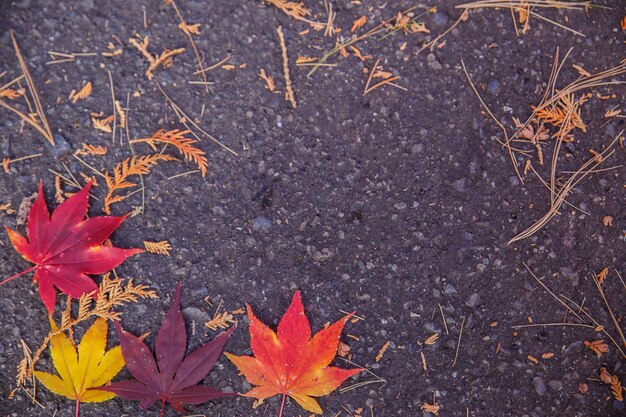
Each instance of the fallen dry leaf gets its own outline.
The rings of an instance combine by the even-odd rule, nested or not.
[[[599,357],[603,355],[601,354],[608,353],[609,349],[608,346],[604,340],[596,340],[592,342],[586,341],[584,341],[585,346],[587,347],[595,353],[597,357]]]

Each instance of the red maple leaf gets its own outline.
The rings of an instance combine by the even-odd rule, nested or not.
[[[1,282],[1,285],[35,269],[34,282],[39,282],[39,291],[41,298],[49,313],[53,312],[56,300],[56,292],[55,287],[72,298],[77,298],[86,293],[97,294],[98,287],[87,274],[102,274],[118,266],[128,257],[143,251],[139,249],[124,249],[101,245],[123,221],[126,217],[101,216],[85,219],[88,206],[88,195],[92,184],[88,183],[84,188],[58,206],[50,216],[44,195],[42,182],[40,183],[37,197],[29,213],[27,228],[27,238],[6,226],[7,233],[14,247],[26,260],[36,265]]]
[[[156,361],[150,350],[141,339],[123,330],[119,323],[115,322],[125,363],[135,380],[120,381],[97,389],[112,392],[125,399],[140,401],[140,408],[147,409],[157,401],[161,400],[161,417],[167,400],[177,412],[184,413],[183,404],[199,404],[221,397],[238,395],[234,393],[225,393],[205,386],[197,385],[211,370],[219,357],[224,345],[236,326],[222,333],[212,340],[204,344],[185,357],[187,342],[187,335],[183,318],[180,310],[181,284],[179,284],[174,298],[164,318],[155,343]]]
[[[346,322],[352,314],[323,329],[311,338],[311,329],[302,304],[300,292],[296,291],[291,304],[279,323],[277,334],[255,317],[249,305],[247,307],[250,324],[251,348],[254,356],[237,356],[227,353],[225,354],[237,367],[250,383],[258,386],[243,395],[260,399],[265,399],[282,393],[282,403],[279,416],[282,416],[286,395],[292,398],[302,407],[311,413],[322,414],[322,409],[314,398],[327,395],[333,391],[348,378],[362,371],[363,369],[345,369],[328,366],[334,358],[337,351],[340,335]]]

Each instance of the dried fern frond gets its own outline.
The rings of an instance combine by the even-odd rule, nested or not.
[[[205,322],[205,326],[212,330],[223,329],[227,329],[231,324],[235,324],[236,321],[231,313],[227,312],[216,314],[212,320]]]
[[[11,214],[15,213],[15,210],[12,209],[10,201],[9,203],[0,203],[0,212],[6,212],[7,214]]]
[[[152,80],[154,76],[153,72],[160,66],[167,67],[173,65],[172,57],[184,52],[186,48],[180,48],[173,50],[165,49],[163,53],[159,55],[154,55],[148,51],[149,40],[148,36],[142,37],[137,33],[134,38],[129,38],[129,43],[137,49],[150,64],[149,68],[147,69],[145,73],[148,79]]]
[[[308,16],[312,14],[303,2],[297,2],[281,0],[264,0],[268,3],[278,8],[288,15],[295,18],[299,20]]]
[[[560,128],[560,131],[569,132],[575,128],[577,128],[586,133],[587,130],[580,113],[581,100],[575,100],[573,94],[564,94],[555,104],[541,108],[537,108],[535,116],[539,119],[551,124]],[[534,111],[535,107],[531,106]]]
[[[126,128],[126,124],[127,118],[126,112],[122,106],[119,100],[115,100],[114,105],[115,109],[118,114],[120,122],[120,126],[122,129]]]
[[[106,133],[111,133],[112,131],[110,124],[113,121],[114,117],[112,114],[111,116],[104,118],[100,118],[93,115],[92,114],[91,118],[93,126],[96,130],[98,130],[102,131]]]
[[[86,184],[91,182],[93,187],[98,187],[99,184],[95,175],[91,176],[89,176],[83,173],[84,172],[79,172],[79,173],[83,179],[85,184]]]
[[[616,400],[622,402],[623,400],[623,392],[622,385],[618,377],[615,374],[611,376],[611,390],[613,395]]]
[[[143,175],[149,174],[154,165],[161,161],[174,161],[178,159],[166,154],[154,154],[156,155],[135,156],[126,159],[115,166],[112,173],[105,172],[105,180],[107,187],[107,194],[104,201],[103,211],[107,214],[111,214],[111,205],[122,201],[129,196],[114,195],[115,192],[126,188],[132,188],[138,184],[129,181],[128,178],[132,176]]]
[[[65,199],[64,192],[62,188],[62,181],[61,183],[62,178],[61,177],[57,175],[54,182],[55,188],[55,199],[57,203],[61,203],[66,200]]]
[[[136,38],[130,38],[129,43],[137,49],[148,62],[152,64],[155,60],[155,57],[147,50],[149,43],[149,36],[143,37],[142,38],[139,34],[135,34]]]
[[[297,108],[297,105],[292,87],[290,75],[289,70],[288,57],[285,40],[282,28],[282,26],[278,26],[276,30],[279,38],[281,49],[283,61],[283,69],[286,87],[285,98],[290,103],[294,109]]]
[[[26,90],[22,88],[18,89],[5,88],[7,89],[1,90],[0,91],[0,98],[6,98],[10,100],[12,100],[20,97],[24,95],[25,91]]]
[[[351,32],[354,32],[365,25],[367,21],[367,17],[364,15],[358,18],[359,19],[354,20],[353,24],[351,28]]]
[[[107,151],[107,148],[103,146],[99,145],[92,145],[84,143],[82,145],[82,149],[79,150],[75,153],[84,154],[88,154],[94,156],[102,156],[106,155]]]
[[[265,82],[265,86],[270,92],[274,92],[275,88],[275,83],[274,78],[266,74],[266,72],[262,67],[259,72],[259,77]]]
[[[34,354],[29,359],[29,354],[25,347],[25,358],[18,364],[17,381],[18,386],[22,386],[29,379],[33,376],[34,368],[42,353],[48,346],[53,336],[66,332],[71,333],[76,325],[94,317],[99,317],[112,320],[120,320],[121,312],[112,310],[113,308],[131,302],[136,302],[141,298],[158,299],[156,292],[145,285],[135,285],[132,279],[116,278],[110,278],[110,273],[104,275],[99,287],[97,301],[93,297],[93,293],[83,294],[78,301],[78,311],[76,317],[71,317],[72,299],[68,297],[67,303],[68,307],[63,314],[60,326],[55,330],[50,331]],[[26,369],[24,364],[26,359]]]
[[[208,162],[205,156],[205,152],[193,146],[199,141],[184,136],[190,132],[190,130],[184,130],[176,129],[168,131],[160,129],[150,137],[131,140],[130,143],[146,143],[156,150],[156,143],[168,144],[173,146],[188,160],[196,163],[202,175],[205,176],[208,168]]]
[[[425,402],[421,405],[421,407],[420,408],[428,413],[438,416],[441,407],[439,403],[430,404]]]
[[[185,22],[181,22],[178,26],[185,34],[190,35],[200,35],[200,24],[188,24]]]
[[[162,241],[155,242],[149,241],[144,241],[144,246],[147,252],[166,256],[170,256],[170,252],[172,248],[171,244],[166,240]]]
[[[298,56],[296,59],[296,65],[299,65],[313,62],[317,61],[317,58],[312,57],[308,56]]]
[[[83,85],[80,90],[76,91],[72,91],[69,97],[69,101],[70,99],[74,105],[77,101],[82,100],[90,96],[92,92],[92,83],[93,82],[89,81]]]
[[[158,55],[148,68],[145,73],[149,80],[152,80],[154,76],[153,72],[160,66],[169,67],[173,64],[173,56],[183,53],[185,50],[185,48],[179,48],[174,50],[165,50],[162,54]]]

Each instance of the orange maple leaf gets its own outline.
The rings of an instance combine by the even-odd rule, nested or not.
[[[340,336],[346,321],[353,315],[350,314],[320,331],[312,337],[309,321],[305,315],[300,293],[298,290],[294,295],[291,304],[279,323],[277,332],[275,332],[255,317],[249,305],[247,305],[250,327],[251,348],[254,356],[237,356],[225,353],[250,383],[257,386],[242,395],[259,399],[265,399],[282,393],[283,398],[279,416],[282,416],[286,396],[293,398],[301,407],[312,413],[321,414],[322,409],[314,398],[328,395],[348,378],[362,371],[364,369],[345,369],[328,366],[336,355]]]

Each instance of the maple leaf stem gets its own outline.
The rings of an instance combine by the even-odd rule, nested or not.
[[[164,413],[165,405],[165,399],[162,399],[162,404],[160,413],[160,417],[163,417]]]
[[[34,265],[34,266],[23,271],[11,277],[4,280],[5,281],[0,282],[0,285],[2,285],[29,272],[30,272],[38,267],[38,265]]]
[[[279,413],[279,417],[282,417],[285,403],[286,398],[286,394],[283,394],[282,399],[281,407]]]
[[[77,399],[76,402],[76,410],[75,417],[79,417],[79,410],[80,404],[80,400]]]

